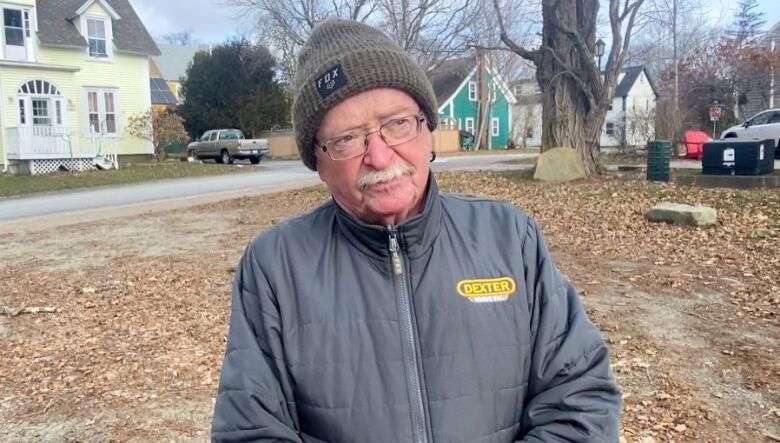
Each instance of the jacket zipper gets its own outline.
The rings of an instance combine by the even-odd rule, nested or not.
[[[391,255],[393,274],[398,280],[398,286],[400,290],[400,307],[403,338],[406,344],[404,360],[408,376],[407,380],[410,399],[412,403],[412,423],[416,442],[425,443],[427,442],[424,408],[416,357],[417,353],[414,333],[413,322],[410,305],[411,301],[406,280],[403,262],[403,254],[400,250],[397,235],[397,229],[391,225],[387,225],[389,237],[389,250]]]

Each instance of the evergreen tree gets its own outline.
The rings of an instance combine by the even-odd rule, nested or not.
[[[762,33],[762,28],[766,22],[765,18],[765,13],[757,10],[758,7],[757,0],[739,0],[733,23],[727,31],[728,37],[736,42],[739,47],[748,44],[753,43],[758,36]]]
[[[236,40],[214,48],[212,53],[198,52],[187,72],[187,79],[183,82],[181,91],[184,101],[179,109],[188,131],[193,137],[197,137],[207,130],[217,128],[239,128],[249,137],[275,126],[289,126],[289,104],[282,88],[275,79],[275,61],[267,49],[261,46],[252,44],[246,40]]]

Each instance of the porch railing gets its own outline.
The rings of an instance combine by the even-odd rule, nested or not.
[[[6,128],[6,149],[8,158],[18,160],[56,159],[79,158],[94,158],[98,156],[115,156],[117,137],[93,133],[83,128],[43,126],[32,126],[28,127]]]

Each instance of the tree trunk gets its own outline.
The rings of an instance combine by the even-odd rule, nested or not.
[[[570,29],[577,30],[586,42],[593,45],[595,41],[599,0],[562,0],[557,8],[549,2],[543,2],[543,47],[550,48],[541,50],[536,75],[542,94],[543,123],[541,152],[558,147],[570,147],[576,150],[581,156],[588,173],[600,171],[600,164],[598,158],[601,130],[603,126],[608,104],[602,95],[601,80],[592,60],[578,52],[569,36],[559,30],[554,21],[556,13],[561,24]],[[566,63],[577,77],[561,71],[560,62]],[[589,101],[587,93],[596,100],[594,104]]]
[[[631,34],[636,16],[644,0],[609,0],[608,5],[612,42],[605,69],[601,72],[595,61],[596,36],[599,0],[542,0],[543,29],[541,46],[537,50],[530,51],[515,43],[507,34],[498,0],[493,0],[501,32],[501,39],[511,51],[532,62],[536,67],[536,78],[542,94],[542,151],[557,147],[571,147],[580,154],[588,174],[603,171],[598,157],[601,132],[609,105],[614,95],[615,87],[630,41]]]

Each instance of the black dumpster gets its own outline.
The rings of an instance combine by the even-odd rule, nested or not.
[[[762,175],[772,172],[774,168],[774,161],[775,143],[773,139],[757,140],[724,139],[705,143],[703,147],[702,174],[707,175]]]
[[[656,140],[648,143],[647,150],[647,180],[652,181],[669,181],[670,176],[671,142],[666,140]]]

